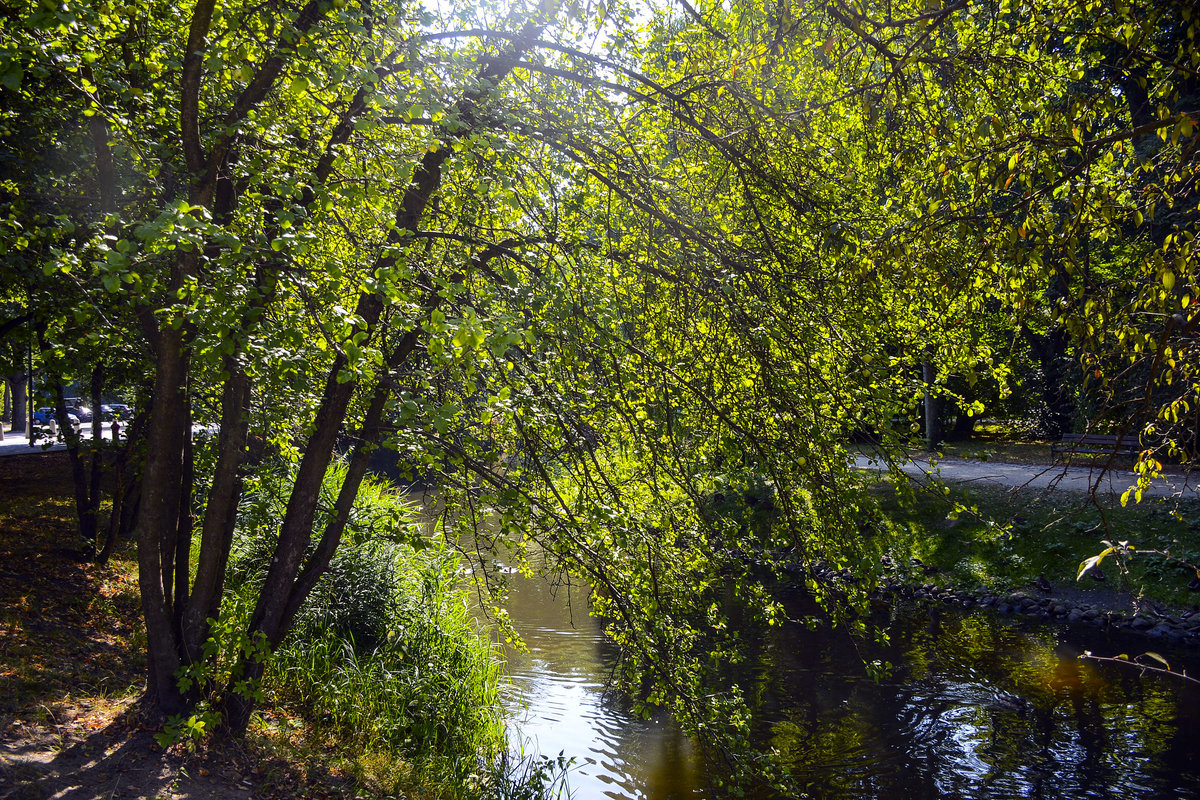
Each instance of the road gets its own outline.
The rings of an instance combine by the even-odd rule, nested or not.
[[[29,441],[23,432],[16,433],[9,431],[4,431],[4,440],[0,442],[0,457],[11,455],[61,451],[66,449],[65,443],[57,442],[48,446],[46,444],[48,440],[44,437],[37,439],[33,447],[30,446]],[[109,423],[105,423],[102,432],[102,438],[107,441],[111,441],[111,428]],[[84,442],[91,442],[91,430],[90,423],[85,425],[82,433]]]

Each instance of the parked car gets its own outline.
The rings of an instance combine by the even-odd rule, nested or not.
[[[51,421],[56,419],[56,415],[54,409],[49,407],[41,407],[36,410],[32,417],[34,426],[39,427],[48,427]],[[80,420],[78,416],[68,410],[68,418],[73,427],[79,428]]]
[[[68,408],[68,411],[75,414],[81,422],[87,423],[92,421],[93,416],[92,409],[85,405],[76,405]]]
[[[112,417],[105,417],[109,419],[115,418],[123,421],[131,419],[134,415],[134,409],[126,404],[122,403],[113,403],[103,407],[110,410]]]

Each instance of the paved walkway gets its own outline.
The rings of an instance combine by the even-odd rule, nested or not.
[[[1098,493],[1120,495],[1136,483],[1136,473],[1124,467],[1105,471],[1101,466],[1084,467],[1046,466],[950,459],[937,460],[932,466],[927,459],[914,459],[902,465],[902,472],[920,479],[959,483],[972,483],[1015,488],[1020,487],[1045,490],[1062,490],[1084,493],[1094,490]],[[1142,496],[1200,498],[1200,472],[1188,474],[1167,475],[1155,480]],[[887,466],[881,459],[858,455],[853,463],[857,469],[883,471]]]
[[[36,439],[32,448],[24,432],[15,433],[5,430],[3,441],[0,441],[0,457],[23,454],[61,451],[66,449],[66,445],[59,441],[54,442],[43,436]],[[105,423],[102,432],[102,438],[107,441],[111,441],[111,427],[109,423]],[[91,442],[91,429],[90,424],[84,427],[82,433],[84,442]]]

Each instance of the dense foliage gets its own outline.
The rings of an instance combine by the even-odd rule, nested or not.
[[[615,4],[488,7],[328,1],[176,5],[99,2],[23,4],[4,29],[0,123],[6,147],[0,199],[6,299],[24,303],[48,363],[70,354],[59,373],[134,357],[153,375],[137,521],[154,699],[172,714],[198,701],[174,676],[202,657],[226,590],[225,574],[246,480],[257,464],[295,463],[267,569],[244,635],[277,649],[342,542],[360,484],[379,445],[446,493],[449,520],[520,548],[532,538],[591,581],[640,701],[670,705],[691,728],[726,743],[746,733],[736,688],[719,684],[709,667],[738,657],[737,635],[725,618],[732,597],[759,599],[766,621],[778,612],[759,587],[762,568],[824,564],[870,576],[879,559],[856,533],[872,500],[853,491],[845,446],[872,437],[894,455],[917,413],[979,415],[1017,391],[1049,432],[1101,428],[1141,439],[1147,474],[1166,458],[1195,460],[1200,426],[1196,237],[1197,21],[1189,3],[1017,2],[757,2],[637,9]],[[263,665],[248,657],[223,696],[226,725],[244,727]],[[319,509],[320,487],[337,447],[349,452],[345,480],[330,509]],[[193,419],[220,424],[213,461],[197,465],[188,435]],[[813,593],[835,600],[814,576]]]

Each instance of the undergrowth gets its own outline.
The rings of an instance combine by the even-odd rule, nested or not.
[[[384,796],[412,795],[436,797],[544,797],[555,783],[554,771],[511,762],[506,756],[506,738],[498,692],[501,670],[500,656],[471,613],[467,593],[460,580],[458,557],[441,536],[422,536],[407,497],[382,481],[367,479],[360,492],[345,540],[299,615],[293,631],[271,659],[264,687],[269,704],[299,715],[351,757],[350,771],[368,788]],[[282,509],[280,473],[262,475],[248,497],[238,530],[230,569],[235,595],[228,611],[242,615],[268,563]],[[323,488],[322,508],[329,508],[345,473],[341,466],[332,469]]]

